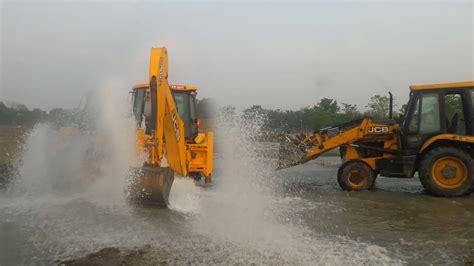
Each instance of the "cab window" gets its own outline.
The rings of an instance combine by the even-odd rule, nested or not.
[[[445,97],[446,122],[447,133],[465,135],[466,133],[466,120],[464,114],[464,108],[463,99],[462,95],[458,93],[452,94],[446,94]]]
[[[136,121],[137,127],[141,127],[142,121],[142,117],[144,110],[144,106],[145,90],[143,89],[138,89],[140,90],[135,90],[133,93],[133,113]]]
[[[419,124],[419,120],[420,98],[417,98],[415,103],[414,104],[413,114],[412,114],[408,129],[409,129],[409,132],[416,133],[418,132]],[[407,113],[408,115],[408,112]]]
[[[434,93],[423,94],[420,116],[421,117],[420,122],[420,133],[430,133],[434,132],[441,131],[440,125],[439,98],[438,94]]]
[[[191,94],[190,105],[190,117],[191,121],[195,121],[197,119],[196,110],[196,94]]]
[[[473,114],[474,116],[474,89],[472,89],[471,92],[471,109],[472,107],[471,114],[472,112],[471,118]]]
[[[409,126],[409,131],[413,133],[427,134],[441,131],[440,116],[440,112],[439,97],[437,93],[426,93],[421,95],[416,101],[412,114]]]
[[[173,95],[178,113],[181,119],[185,120],[186,109],[185,107],[186,103],[185,98],[185,94],[181,93],[173,93]]]

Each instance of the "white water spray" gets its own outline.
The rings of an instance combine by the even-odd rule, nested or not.
[[[168,262],[194,262],[200,264],[218,263],[327,264],[363,263],[369,260],[378,264],[399,262],[390,259],[383,248],[340,238],[328,239],[299,225],[280,208],[291,208],[291,202],[273,193],[271,179],[276,174],[271,164],[255,150],[257,145],[255,138],[261,128],[259,123],[245,123],[236,117],[220,119],[216,130],[215,183],[208,187],[196,187],[193,180],[176,178],[170,196],[170,210],[142,209],[128,206],[123,195],[129,168],[141,164],[134,159],[135,152],[133,123],[127,113],[129,109],[126,93],[117,93],[128,89],[110,83],[95,96],[98,108],[94,113],[97,131],[91,134],[62,135],[49,125],[38,125],[27,138],[18,180],[11,188],[5,200],[0,202],[0,217],[13,220],[19,227],[18,232],[30,231],[25,239],[40,251],[36,254],[46,254],[46,259],[83,255],[105,247],[116,247],[127,248],[148,245],[169,251]],[[98,156],[92,171],[80,163],[91,151]]]
[[[124,205],[124,191],[129,168],[136,165],[135,154],[133,122],[128,114],[129,107],[126,93],[117,93],[127,90],[118,84],[111,83],[105,85],[102,89],[90,96],[85,112],[92,118],[88,123],[87,128],[94,128],[85,130],[73,126],[59,128],[50,124],[39,124],[35,126],[27,137],[22,149],[23,156],[18,165],[18,175],[15,181],[10,187],[9,192],[12,197],[20,195],[41,199],[47,197],[53,204],[56,196],[59,202],[67,198],[83,198],[94,203],[112,205]]]
[[[321,264],[341,264],[362,263],[368,260],[381,264],[396,264],[401,262],[389,258],[386,250],[378,246],[361,243],[342,238],[334,239],[329,239],[298,224],[296,217],[288,217],[287,211],[291,206],[287,199],[281,197],[273,192],[272,178],[279,173],[274,170],[277,165],[268,158],[275,155],[258,152],[256,147],[263,144],[256,140],[259,134],[262,123],[262,118],[257,118],[252,121],[242,121],[239,117],[220,117],[216,131],[218,152],[216,163],[219,168],[219,175],[215,177],[215,185],[209,194],[200,198],[200,209],[194,226],[195,230],[219,242],[230,243],[246,250],[239,254],[241,262],[245,264],[257,261],[272,263],[304,264],[308,265]],[[264,260],[254,259],[259,256]]]

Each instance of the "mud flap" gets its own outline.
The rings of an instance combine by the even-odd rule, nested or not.
[[[144,167],[137,168],[132,171],[131,178],[129,185],[128,198],[132,203],[151,205],[155,205],[163,207],[167,207],[169,203],[169,195],[174,179],[174,171],[169,167],[156,167],[142,166]]]

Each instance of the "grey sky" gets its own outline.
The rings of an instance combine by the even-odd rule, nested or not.
[[[93,2],[74,1],[70,2],[4,2],[1,13],[1,74],[0,100],[8,100],[46,109],[76,106],[86,91],[96,89],[111,81],[118,83],[117,93],[124,93],[135,83],[146,81],[149,49],[153,46],[167,46],[170,59],[170,82],[199,85],[201,97],[214,97],[221,105],[231,104],[239,107],[260,104],[266,107],[295,109],[317,103],[322,97],[335,98],[340,102],[355,103],[362,108],[371,96],[392,90],[400,102],[406,101],[410,84],[474,80],[474,63],[473,2],[355,2],[336,3],[326,2],[259,2],[117,2],[113,1]]]

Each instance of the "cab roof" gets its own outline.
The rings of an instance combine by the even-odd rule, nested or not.
[[[197,89],[197,87],[192,85],[185,85],[172,84],[171,83],[170,88],[172,91],[196,91]],[[149,84],[147,83],[139,83],[141,84],[136,84],[133,88],[133,90],[138,89],[145,89],[149,87]]]
[[[414,85],[410,86],[411,91],[428,90],[442,89],[461,88],[474,88],[474,81],[466,81],[464,82],[444,83],[440,84],[436,84],[418,85]]]

